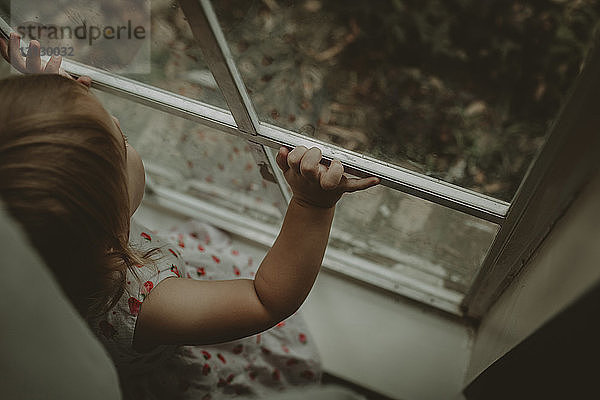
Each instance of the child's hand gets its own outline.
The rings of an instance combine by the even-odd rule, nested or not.
[[[339,160],[333,160],[328,168],[320,163],[323,154],[318,148],[314,147],[309,150],[303,146],[298,146],[290,152],[287,148],[281,147],[276,159],[279,166],[292,190],[294,198],[302,204],[323,208],[332,208],[345,192],[352,192],[365,189],[380,183],[379,178],[372,177],[359,179],[355,178],[348,178],[343,175],[344,169]]]
[[[72,76],[60,68],[62,60],[62,56],[52,56],[43,67],[40,54],[40,43],[34,39],[30,43],[26,58],[21,54],[20,43],[20,36],[14,32],[10,34],[9,44],[5,39],[0,38],[0,52],[3,58],[18,71],[24,74],[39,74],[43,73],[50,74],[59,74],[74,80]],[[88,87],[91,87],[91,78],[84,76],[80,76],[76,81]]]

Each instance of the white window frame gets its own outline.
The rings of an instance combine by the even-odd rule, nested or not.
[[[271,150],[284,146],[291,148],[301,145],[321,148],[326,166],[334,158],[340,159],[349,173],[358,176],[378,176],[385,186],[500,225],[500,229],[493,242],[471,288],[464,297],[454,291],[428,285],[409,277],[404,277],[383,267],[332,248],[327,249],[323,264],[325,268],[435,307],[453,314],[473,318],[480,318],[524,265],[550,228],[584,184],[598,168],[600,135],[593,133],[600,125],[593,101],[600,88],[600,79],[594,75],[600,65],[598,51],[592,52],[569,97],[511,203],[506,202],[370,157],[275,126],[260,122],[236,66],[209,0],[178,0],[194,34],[203,51],[204,57],[231,111],[223,109],[79,63],[67,60],[62,61],[64,69],[75,77],[86,75],[91,77],[94,88],[243,138],[250,143],[257,163],[266,167],[278,184],[287,202],[291,197],[282,174],[277,167]],[[279,229],[220,209],[214,205],[186,195],[172,193],[150,183],[151,202],[190,216],[201,214],[207,221],[265,246],[271,246]],[[0,18],[0,33],[6,38],[13,29]],[[569,168],[572,154],[578,154],[577,168]],[[562,188],[548,194],[548,188]]]
[[[547,134],[543,143],[512,200],[507,214],[474,282],[462,302],[461,310],[464,315],[477,319],[481,318],[527,264],[541,243],[583,188],[600,171],[600,113],[598,98],[600,90],[600,32],[597,29],[582,69]]]

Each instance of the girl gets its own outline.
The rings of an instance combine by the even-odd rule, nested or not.
[[[342,164],[335,159],[328,168],[320,163],[322,153],[316,148],[298,147],[290,151],[282,147],[277,156],[277,162],[293,192],[280,233],[252,279],[212,280],[183,279],[187,266],[177,248],[165,246],[157,236],[147,231],[135,232],[130,225],[130,218],[141,202],[144,191],[144,169],[140,157],[128,143],[119,126],[89,90],[90,78],[71,79],[58,75],[61,58],[53,58],[42,68],[38,42],[32,40],[26,60],[19,53],[19,37],[12,34],[9,43],[0,40],[1,53],[18,71],[35,74],[0,80],[0,195],[12,215],[22,224],[30,239],[58,279],[67,295],[106,346],[119,371],[125,397],[156,398],[193,397],[202,392],[215,398],[228,393],[254,393],[251,383],[262,370],[242,346],[229,344],[233,353],[247,358],[229,373],[207,383],[198,379],[211,373],[217,359],[222,373],[229,367],[223,354],[199,350],[197,346],[229,342],[265,331],[291,316],[302,304],[311,289],[323,258],[336,203],[344,193],[365,189],[380,182],[377,178],[351,179],[344,177]],[[172,372],[183,364],[197,366],[182,374]],[[211,228],[195,226],[186,240],[194,240],[199,230]],[[145,252],[134,249],[129,242],[150,245]],[[281,378],[276,369],[267,371],[270,378]],[[251,372],[238,379],[239,369]]]

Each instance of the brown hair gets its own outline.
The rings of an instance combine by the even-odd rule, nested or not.
[[[80,83],[57,75],[31,75],[13,77],[0,81],[0,195],[7,209],[23,227],[32,243],[53,272],[67,295],[82,315],[87,316],[103,313],[115,304],[122,293],[125,278],[126,268],[140,262],[140,258],[128,246],[129,222],[129,207],[126,171],[126,152],[121,141],[113,134],[115,128],[107,112],[92,99],[88,89]]]

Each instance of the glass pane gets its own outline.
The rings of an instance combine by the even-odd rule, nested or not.
[[[10,20],[11,25],[26,38],[39,40],[44,51],[62,51],[64,57],[98,68],[223,108],[228,108],[212,75],[205,63],[198,45],[193,38],[191,30],[177,2],[173,0],[132,0],[126,1],[112,0],[99,2],[94,0],[61,0],[59,8],[56,2],[45,2],[37,0],[12,1]]]
[[[382,186],[377,186],[368,190],[345,195],[340,201],[337,207],[331,235],[330,246],[341,249],[350,254],[355,255],[386,267],[402,275],[411,277],[434,286],[447,288],[464,294],[470,286],[500,226]]]
[[[130,144],[136,149],[143,159],[147,174],[153,182],[176,192],[194,196],[218,206],[256,219],[269,224],[280,224],[282,219],[280,208],[285,202],[277,185],[262,179],[260,172],[245,140],[220,132],[208,127],[137,104],[103,92],[93,91],[110,112],[118,118]]]
[[[261,120],[360,152],[508,201],[512,197],[580,67],[600,11],[600,1],[540,1],[528,0],[490,1],[468,0],[448,2],[436,0],[325,1],[321,0],[281,1],[214,0],[213,4],[239,69]]]
[[[497,231],[499,226],[382,186],[377,186],[366,191],[345,195],[337,205],[329,246],[343,251],[350,256],[355,256],[371,261],[403,276],[411,277],[432,286],[444,287],[464,294],[470,286]],[[262,179],[249,152],[245,141],[180,118],[168,115],[121,98],[94,90],[95,94],[113,115],[117,116],[129,141],[142,156],[149,177],[159,184],[180,193],[190,194],[237,213],[253,216],[257,220],[275,225],[280,224],[282,219],[279,209],[283,200],[277,186]],[[8,75],[7,64],[0,63],[0,78]]]

